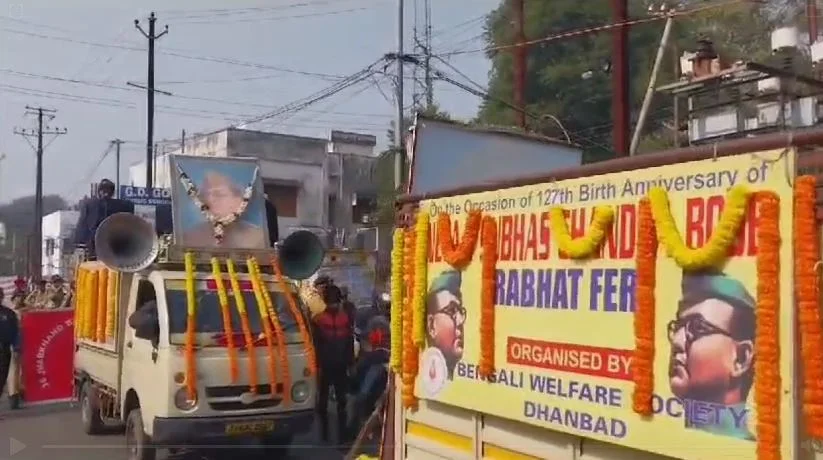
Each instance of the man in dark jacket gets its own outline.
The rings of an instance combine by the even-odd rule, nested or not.
[[[331,389],[333,386],[337,401],[338,442],[342,443],[348,436],[346,427],[347,417],[347,402],[346,398],[348,378],[347,373],[354,360],[354,349],[352,331],[352,318],[342,309],[342,297],[339,287],[330,284],[324,291],[325,310],[314,318],[315,338],[315,346],[319,364],[318,389],[318,398],[317,409],[321,427],[321,435],[324,441],[328,441],[328,403]]]
[[[3,304],[4,291],[0,288],[0,395],[4,391],[10,369],[10,365],[13,351],[19,351],[19,336],[20,332],[18,318],[16,312]]]
[[[97,198],[84,200],[81,204],[80,214],[74,235],[74,241],[75,245],[86,248],[90,258],[94,256],[94,240],[96,231],[99,225],[108,217],[119,212],[134,213],[134,204],[129,201],[114,198],[115,190],[115,185],[110,179],[103,179],[98,186],[98,194]]]

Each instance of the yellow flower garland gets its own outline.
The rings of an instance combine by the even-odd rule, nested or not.
[[[263,289],[261,279],[256,271],[255,262],[253,258],[249,258],[246,262],[249,275],[252,283],[253,291],[264,332],[267,350],[267,368],[272,399],[277,398],[277,361],[274,348],[275,347],[273,334],[269,315],[263,295]],[[285,364],[281,362],[281,367]]]
[[[257,394],[258,377],[256,355],[254,340],[251,331],[250,324],[245,301],[239,281],[234,262],[231,258],[227,258],[226,263],[236,307],[241,320],[241,324],[249,365],[249,381],[250,393]]]
[[[108,290],[107,286],[108,280],[108,269],[103,268],[99,270],[98,278],[97,303],[97,315],[95,337],[96,342],[105,342],[105,335],[107,319],[108,300],[107,295]]]
[[[731,188],[726,196],[725,204],[718,223],[707,242],[701,248],[690,248],[684,242],[671,213],[667,192],[663,188],[657,187],[653,188],[648,192],[658,237],[665,248],[668,256],[673,258],[682,269],[689,271],[698,271],[713,268],[719,268],[727,259],[730,249],[734,243],[740,226],[745,218],[751,193],[745,185],[739,185]]]
[[[84,298],[86,270],[78,268],[76,278],[76,290],[74,304],[75,302],[75,318],[74,322],[75,336],[77,338],[83,338],[86,302]]]
[[[415,227],[416,237],[415,235],[414,261],[414,285],[412,301],[413,309],[413,341],[416,346],[421,347],[425,344],[426,326],[426,301],[427,275],[428,255],[429,233],[429,213],[422,210],[418,213]]]
[[[108,278],[106,292],[107,311],[106,316],[105,335],[104,340],[114,339],[117,313],[117,290],[119,277],[119,273],[111,269],[108,273]]]
[[[574,239],[570,234],[563,208],[555,207],[550,209],[550,226],[553,238],[561,252],[573,259],[584,259],[592,256],[602,244],[614,219],[615,212],[611,206],[597,206],[594,211],[594,215],[590,227],[583,236]]]
[[[231,307],[229,301],[226,287],[224,282],[220,263],[218,257],[212,257],[210,261],[212,268],[212,273],[217,290],[221,313],[224,334],[226,337],[226,342],[230,372],[230,378],[232,383],[236,383],[239,377],[239,373],[237,359],[237,352],[234,339],[234,331],[231,319]]]
[[[197,380],[197,376],[194,343],[195,337],[196,313],[195,278],[194,257],[193,252],[186,252],[184,256],[185,276],[185,284],[187,304],[187,322],[184,353],[186,369],[186,381],[187,396],[189,400],[195,400],[196,396]]]
[[[271,322],[281,365],[281,369],[283,385],[283,403],[286,407],[291,404],[291,378],[289,365],[288,346],[285,334],[280,317],[274,306],[269,290],[263,281],[258,261],[253,257],[254,277],[258,280],[258,284],[262,287],[262,294],[266,309],[269,314],[268,320]],[[283,295],[287,295],[286,291]]]
[[[390,321],[391,344],[390,353],[390,363],[392,370],[396,373],[400,373],[402,369],[401,365],[402,361],[402,315],[403,293],[403,275],[404,231],[401,227],[394,230],[393,239],[393,244],[391,254],[391,298]]]
[[[85,300],[86,306],[84,310],[83,338],[91,340],[95,339],[96,329],[96,324],[97,296],[96,296],[98,280],[98,272],[95,270],[89,270],[85,279]]]

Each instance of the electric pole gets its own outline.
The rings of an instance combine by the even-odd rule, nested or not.
[[[37,116],[37,130],[14,128],[14,133],[28,138],[33,137],[37,138],[36,155],[36,170],[35,215],[34,233],[33,237],[36,243],[32,245],[33,249],[30,261],[30,276],[38,283],[42,278],[42,237],[43,203],[43,135],[52,135],[57,136],[68,133],[66,129],[51,129],[45,126],[44,122],[54,120],[56,110],[39,107],[26,106],[26,115]]]
[[[119,191],[120,193],[120,180],[121,158],[121,145],[125,142],[119,139],[115,139],[111,141],[111,144],[115,146],[115,170],[116,197],[120,198]]]
[[[398,0],[397,37],[397,92],[396,96],[397,108],[396,135],[397,152],[395,156],[394,171],[395,187],[400,188],[403,176],[404,138],[404,62],[404,0]]]
[[[156,24],[156,15],[152,11],[148,19],[148,32],[144,31],[140,24],[140,20],[135,18],[134,22],[135,26],[148,40],[148,56],[147,85],[145,89],[147,90],[147,131],[146,154],[146,185],[148,191],[153,187],[153,159],[154,97],[155,90],[154,85],[155,63],[154,64],[155,46],[155,41],[168,33],[168,25],[165,26],[164,31],[159,34],[155,34]]]
[[[612,22],[616,24],[624,24],[616,27],[613,33],[612,46],[613,65],[612,82],[612,101],[613,147],[617,156],[626,156],[630,153],[629,124],[630,112],[629,89],[628,35],[629,26],[625,24],[628,20],[628,11],[627,0],[611,0],[612,16]]]
[[[434,100],[433,84],[431,68],[432,42],[431,11],[431,0],[424,0],[425,5],[424,44],[425,51],[424,72],[424,76],[426,95],[426,109],[431,108]]]
[[[525,19],[524,8],[524,0],[513,0],[511,4],[513,9],[512,13],[514,18],[515,36],[515,42],[517,45],[514,49],[513,70],[514,80],[513,84],[514,94],[514,105],[519,109],[516,113],[517,124],[523,129],[526,129],[525,91],[526,73],[526,50],[524,26]]]

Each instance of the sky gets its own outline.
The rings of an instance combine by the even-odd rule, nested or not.
[[[156,88],[172,95],[156,94],[155,141],[167,140],[170,150],[186,130],[187,136],[211,131],[257,117],[312,95],[367,67],[397,47],[397,0],[270,0],[266,1],[164,0],[1,0],[0,5],[0,159],[0,203],[35,193],[35,139],[14,134],[14,130],[36,128],[36,118],[26,114],[26,105],[57,110],[48,127],[67,129],[66,135],[45,137],[44,194],[59,194],[71,202],[85,195],[91,182],[115,177],[116,161],[109,141],[121,138],[121,183],[128,183],[128,166],[145,158],[146,124],[146,92],[127,83],[146,84],[147,39],[133,25],[138,18],[146,31],[150,11],[157,12],[158,34],[168,24],[169,32],[156,41]],[[379,148],[386,145],[385,132],[396,115],[393,79],[396,65],[390,64],[383,72],[383,65],[376,66],[377,74],[307,107],[247,126],[254,129],[326,138],[331,128],[377,135]],[[500,0],[431,0],[432,53],[469,52],[444,57],[448,65],[433,59],[434,68],[466,84],[465,76],[482,85],[487,83],[490,64],[483,54],[483,15],[497,7]],[[435,102],[459,120],[474,117],[480,99],[445,82],[435,82]],[[412,52],[414,24],[423,24],[423,0],[405,0],[405,52]],[[406,67],[405,105],[409,107],[414,83],[411,65]]]

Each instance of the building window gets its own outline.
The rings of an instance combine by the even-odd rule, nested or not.
[[[376,197],[368,196],[357,196],[352,208],[352,223],[357,224],[368,224],[371,217],[377,210],[377,201]]]
[[[270,201],[273,203],[277,210],[278,217],[293,218],[297,218],[297,202],[299,190],[298,186],[267,183],[264,186],[264,191],[268,196]]]
[[[48,258],[49,257],[53,256],[55,249],[55,240],[51,238],[47,238],[45,242],[45,254]]]

